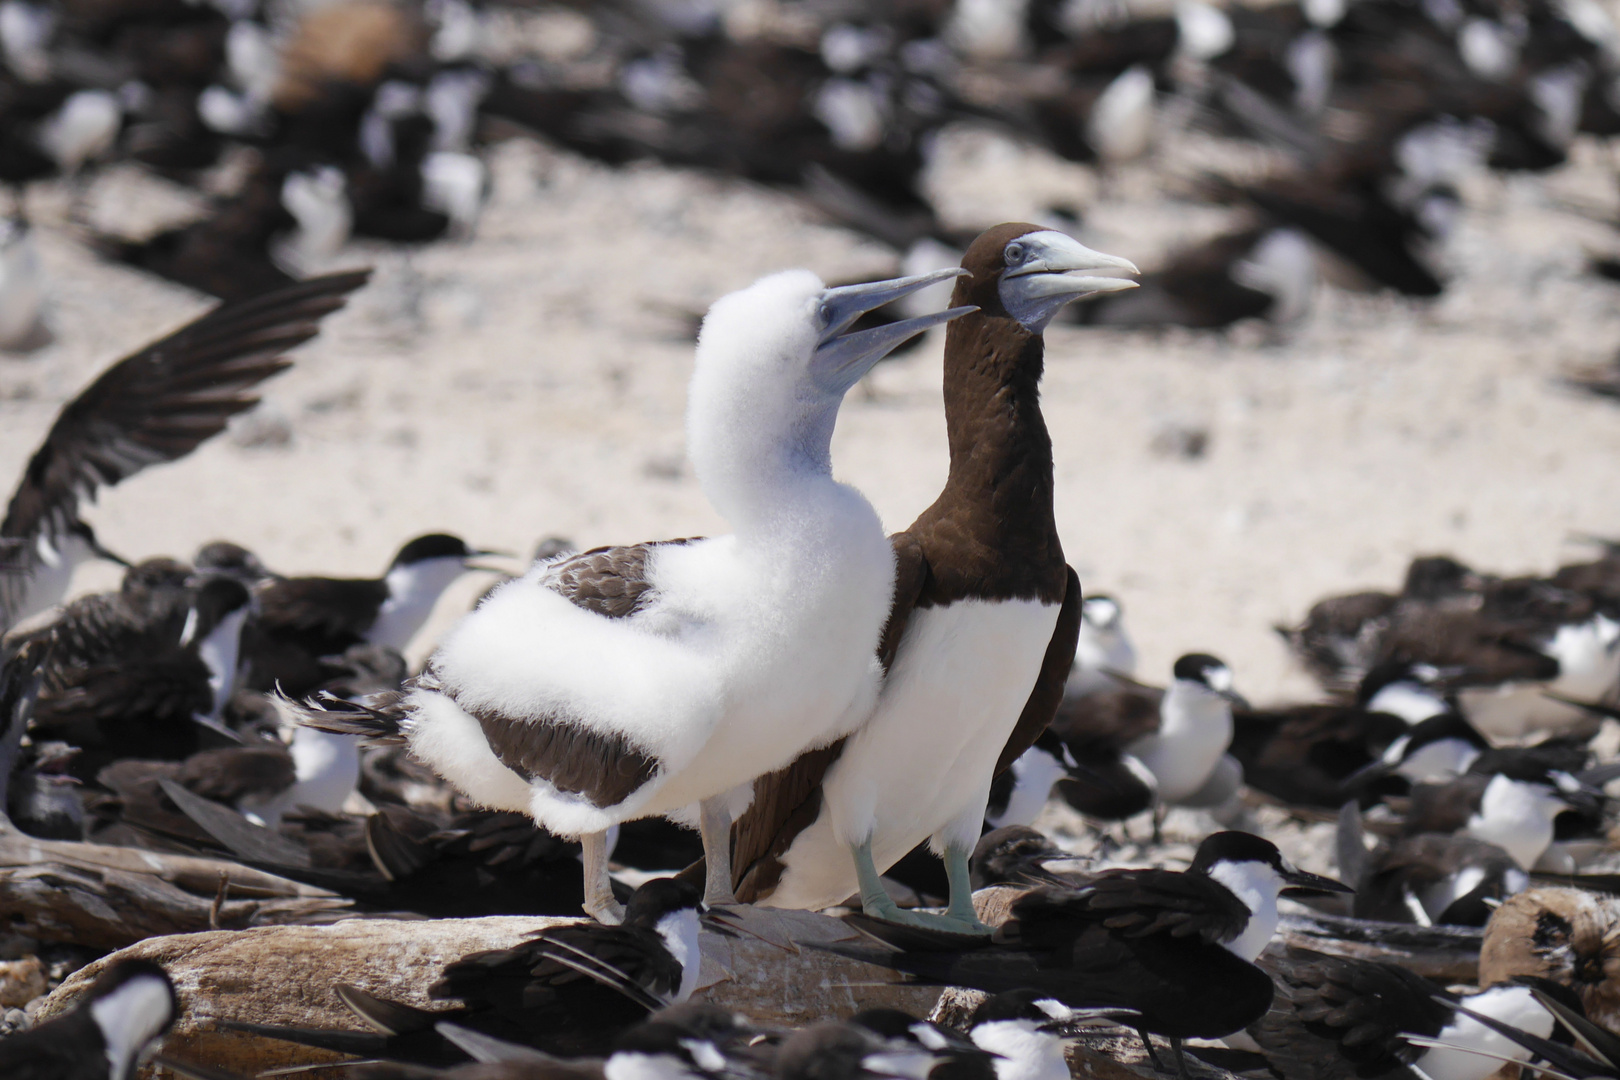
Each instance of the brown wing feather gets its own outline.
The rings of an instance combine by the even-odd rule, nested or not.
[[[321,319],[345,305],[348,294],[367,281],[369,270],[313,279],[245,301],[225,305],[114,364],[62,410],[39,450],[34,454],[0,524],[0,536],[25,537],[63,529],[75,518],[78,499],[92,496],[99,486],[112,486],[150,465],[176,460],[224,429],[231,417],[258,404],[250,389],[291,365],[282,354],[317,335]]]
[[[654,550],[664,545],[685,545],[700,538],[683,538],[672,540],[594,549],[561,560],[549,566],[540,580],[541,585],[562,595],[575,605],[610,618],[624,618],[638,613],[649,600],[653,586],[647,575],[647,564]]]
[[[739,900],[751,903],[771,894],[784,868],[779,860],[799,833],[813,822],[821,809],[821,780],[841,753],[846,740],[841,739],[830,746],[807,752],[783,769],[756,779],[753,803],[732,828],[734,886]],[[886,672],[890,668],[910,617],[928,581],[931,571],[919,541],[907,531],[890,536],[897,563],[895,594],[877,652]]]
[[[623,736],[593,731],[563,715],[549,714],[537,717],[515,718],[457,701],[460,706],[478,721],[490,748],[502,764],[528,781],[541,777],[563,792],[581,795],[598,808],[617,805],[658,774],[660,763],[656,757],[644,752]]]
[[[1122,749],[1139,738],[1157,732],[1160,721],[1160,707],[1163,691],[1152,688],[1132,686],[1065,699],[1060,705],[1052,722],[1052,730],[1079,756],[1086,748],[1097,747]]]
[[[1081,622],[1082,589],[1076,573],[1071,567],[1066,567],[1066,582],[1063,602],[1035,684],[1017,723],[998,760],[995,772],[1000,774],[1028,749],[1052,722],[1062,701],[1067,676],[1073,664]]]

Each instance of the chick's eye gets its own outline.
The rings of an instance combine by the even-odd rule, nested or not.
[[[818,317],[821,323],[824,327],[831,324],[833,316],[833,310],[830,304],[824,302],[819,305],[818,312]]]

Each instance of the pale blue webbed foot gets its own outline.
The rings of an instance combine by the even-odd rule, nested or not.
[[[972,906],[971,888],[968,883],[966,854],[961,852],[961,886],[952,870],[952,849],[948,849],[946,858],[947,874],[951,882],[952,903],[945,913],[900,908],[885,889],[872,857],[869,840],[851,848],[857,871],[863,912],[869,916],[904,925],[956,934],[975,936],[989,935],[993,930],[977,919]],[[966,896],[964,907],[959,893]]]

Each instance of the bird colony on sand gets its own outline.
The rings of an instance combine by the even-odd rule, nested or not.
[[[1318,1],[1225,11],[1191,0],[1152,18],[1100,3],[606,4],[513,10],[466,5],[2,2],[0,177],[17,187],[122,157],[190,183],[237,179],[199,221],[143,240],[85,233],[101,252],[221,297],[214,311],[117,362],[65,407],[22,473],[0,529],[0,914],[30,939],[111,952],[37,1009],[4,1014],[0,1077],[127,1080],[147,1060],[184,1077],[228,1074],[156,1039],[195,1028],[380,1078],[1064,1080],[1071,1050],[1178,1075],[1484,1080],[1506,1062],[1565,1080],[1620,1076],[1620,865],[1609,842],[1620,759],[1620,543],[1547,576],[1496,576],[1439,555],[1414,558],[1400,590],[1327,597],[1278,634],[1325,690],[1321,702],[1255,709],[1218,656],[1191,652],[1165,673],[1139,673],[1121,599],[1084,591],[1053,520],[1053,445],[1039,406],[1046,330],[1053,322],[1218,327],[1248,316],[1295,322],[1322,258],[1411,296],[1444,288],[1428,256],[1462,208],[1456,182],[1469,169],[1547,170],[1562,162],[1576,133],[1620,133],[1620,33],[1597,6]],[[793,189],[837,221],[895,246],[904,276],[849,285],[786,269],[714,301],[698,331],[686,422],[687,458],[725,533],[582,550],[554,537],[486,592],[413,673],[402,656],[453,581],[511,558],[444,533],[409,538],[375,578],[287,577],[230,540],[132,564],[106,546],[80,513],[96,493],[217,436],[368,279],[367,271],[321,274],[352,231],[409,243],[472,230],[488,184],[475,147],[523,128],[612,163],[647,156]],[[952,234],[922,194],[930,134],[962,118],[1004,126],[1069,158],[1112,164],[1143,152],[1155,124],[1199,125],[1271,145],[1289,165],[1263,178],[1205,178],[1204,195],[1248,208],[1252,222],[1150,271],[1081,244],[1054,220]],[[514,943],[403,971],[379,949],[364,985],[327,982],[347,1024],[294,1027],[209,1008],[210,981],[142,953],[160,935],[361,918],[409,935],[425,919],[555,916]],[[844,398],[877,362],[941,326],[948,475],[936,501],[891,535],[862,493],[834,479],[831,438]],[[875,979],[953,989],[930,1020],[885,1007],[804,1022],[706,1001],[705,960],[743,938],[822,958],[858,1003]],[[0,321],[37,337],[39,285],[20,216],[2,243]],[[67,599],[75,568],[96,559],[125,565],[119,591]],[[1177,861],[1160,845],[1171,813],[1203,836]],[[1086,843],[1037,831],[1066,820]]]
[[[922,1077],[942,1068],[1002,1079],[1067,1077],[1069,1044],[1105,1046],[1188,1077],[1195,1066],[1296,1077],[1410,1075],[1421,1080],[1481,1080],[1507,1060],[1566,1076],[1617,1075],[1604,965],[1615,924],[1606,788],[1620,767],[1598,757],[1620,675],[1620,550],[1543,577],[1498,578],[1439,555],[1415,560],[1400,591],[1330,597],[1279,633],[1333,697],[1325,703],[1255,710],[1214,655],[1181,656],[1163,688],[1140,682],[1120,600],[1083,593],[1053,522],[1052,444],[1039,407],[1045,328],[1069,303],[1129,294],[1138,268],[1037,224],[985,229],[956,266],[892,280],[830,287],[808,270],[779,271],[715,302],[701,324],[689,397],[686,441],[698,482],[731,533],[585,550],[548,539],[526,572],[492,586],[413,675],[400,655],[448,585],[498,555],[442,533],[410,539],[376,579],[287,578],[232,541],[129,565],[120,591],[63,601],[75,566],[116,556],[80,515],[94,493],[217,435],[368,275],[329,274],[227,304],[113,365],[63,410],[24,472],[0,528],[6,649],[0,687],[5,831],[39,862],[137,850],[155,867],[222,867],[204,928],[378,916],[574,915],[506,946],[450,961],[423,988],[433,1011],[346,982],[330,986],[351,1026],[292,1027],[221,1014],[214,1031],[367,1064],[368,1076]],[[945,326],[944,401],[951,468],[939,498],[906,529],[888,536],[863,495],[832,477],[831,437],[844,396],[888,352],[937,325]],[[863,964],[910,983],[978,991],[951,1026],[880,1008],[796,1028],[696,1000],[707,941],[785,933],[766,909],[840,909],[855,937],[799,940],[858,988]],[[70,1009],[0,1040],[5,1076],[125,1077],[188,1006],[169,971],[140,955],[115,955],[91,969]],[[1199,809],[1217,824],[1182,870],[1128,866],[1144,817],[1156,838],[1171,808]],[[1334,825],[1339,880],[1302,869],[1256,829],[1266,811]],[[1427,941],[1492,970],[1487,988],[1464,996],[1431,980],[1412,948]],[[1053,802],[1078,810],[1098,838],[1084,859],[1031,827]],[[64,931],[15,880],[0,882],[0,913],[47,939]],[[271,882],[308,888],[306,906],[227,911],[229,890]],[[871,321],[869,313],[945,285],[950,301],[935,312]],[[123,945],[146,937],[110,912],[94,940]],[[159,1055],[179,1075],[222,1076],[209,1063]]]
[[[953,125],[987,126],[1069,160],[1110,168],[1143,155],[1165,132],[1200,129],[1269,148],[1268,166],[1184,177],[1185,196],[1232,208],[1230,225],[1217,235],[1185,238],[1142,276],[1139,289],[1068,309],[1062,317],[1093,325],[1218,327],[1257,317],[1282,330],[1308,317],[1318,271],[1337,282],[1429,299],[1445,290],[1444,250],[1464,213],[1465,180],[1478,170],[1543,174],[1567,161],[1576,136],[1620,134],[1620,31],[1598,0],[1304,0],[1225,9],[1200,0],[1138,6],[1099,0],[731,0],[645,0],[513,5],[375,0],[7,0],[0,21],[0,177],[14,192],[13,216],[0,232],[0,348],[29,349],[50,339],[39,312],[46,292],[24,212],[28,184],[65,176],[75,192],[65,226],[100,255],[225,299],[242,298],[332,266],[350,235],[410,245],[473,234],[491,187],[484,148],[525,132],[611,165],[649,159],[789,190],[832,220],[891,247],[906,273],[953,266],[973,238],[936,208],[927,175],[942,131]],[[82,197],[103,167],[124,161],[193,189],[206,203],[185,222],[142,236],[96,220]],[[1080,193],[1048,209],[1072,227],[1083,215]],[[1616,392],[1612,372],[1583,379],[1595,392]],[[1620,262],[1599,256],[1592,270],[1620,278]]]

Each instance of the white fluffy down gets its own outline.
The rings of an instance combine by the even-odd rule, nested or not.
[[[576,606],[544,585],[544,565],[498,589],[449,633],[431,664],[440,682],[469,708],[515,717],[563,716],[592,731],[622,735],[659,761],[659,773],[620,804],[605,808],[539,780],[531,785],[497,763],[473,718],[432,688],[415,691],[409,735],[414,753],[485,805],[524,810],[560,836],[597,831],[633,817],[670,813],[733,789],[851,731],[871,710],[881,673],[874,654],[892,595],[895,560],[877,515],[858,492],[831,479],[828,443],[838,403],[817,389],[806,373],[820,333],[820,280],[805,271],[772,276],[715,304],[700,336],[689,410],[689,453],[704,492],[737,530],[734,535],[654,549],[646,569],[654,588],[643,610],[628,618],[607,618]]]

